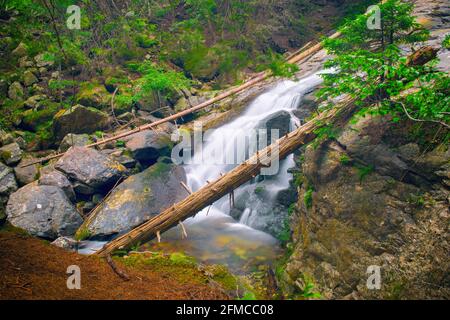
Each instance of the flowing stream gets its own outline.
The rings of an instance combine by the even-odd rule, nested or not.
[[[159,244],[154,241],[149,245],[158,249],[183,251],[197,258],[200,262],[224,264],[237,273],[255,270],[261,265],[271,264],[281,252],[278,239],[268,233],[274,225],[282,226],[287,216],[287,207],[277,206],[277,195],[288,188],[292,176],[287,170],[294,166],[293,155],[280,162],[278,173],[273,176],[254,179],[234,191],[235,203],[240,208],[231,210],[229,196],[224,197],[184,222],[188,235],[187,239],[181,239],[182,229],[178,225],[162,235],[163,241]],[[233,152],[240,134],[258,128],[276,115],[287,114],[288,120],[285,129],[291,130],[295,124],[299,125],[299,120],[293,115],[293,111],[300,107],[303,95],[311,91],[321,83],[319,74],[313,74],[298,81],[282,81],[255,99],[240,116],[214,131],[203,143],[203,159],[209,159],[221,152],[220,157]],[[201,154],[194,154],[193,164],[185,165],[188,185],[194,192],[207,183],[219,177],[220,174],[230,171],[236,164],[201,163]]]
[[[276,237],[282,229],[287,218],[288,204],[280,204],[283,193],[289,189],[292,176],[288,170],[295,165],[292,154],[279,163],[278,171],[273,175],[258,176],[234,191],[234,207],[231,208],[229,197],[225,196],[200,212],[194,217],[187,219],[184,223],[188,237],[182,240],[182,228],[177,226],[162,234],[162,243],[153,240],[145,245],[149,250],[182,251],[203,263],[224,264],[233,272],[239,274],[258,270],[259,266],[271,265],[282,252]],[[243,113],[214,131],[207,138],[203,138],[202,153],[194,154],[192,164],[185,164],[188,186],[194,191],[238,165],[237,161],[232,164],[228,161],[214,163],[208,160],[213,158],[225,160],[227,155],[236,154],[237,141],[248,132],[257,129],[272,127],[269,122],[277,118],[281,136],[301,124],[292,112],[302,107],[302,97],[318,86],[323,81],[317,72],[298,81],[282,81],[258,97],[248,105]],[[102,247],[105,242],[85,241],[79,252],[88,254]],[[246,158],[253,152],[247,150]]]

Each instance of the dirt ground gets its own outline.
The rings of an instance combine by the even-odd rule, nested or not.
[[[0,231],[0,299],[48,299],[52,300],[63,299],[152,299],[160,300],[171,299],[227,299],[226,295],[219,288],[210,286],[200,274],[189,279],[179,279],[168,270],[155,269],[150,266],[143,268],[128,267],[117,261],[116,265],[130,277],[130,281],[125,281],[116,274],[105,260],[92,256],[85,256],[75,253],[65,251],[46,242],[29,236],[7,231]],[[81,273],[81,290],[68,289],[66,283],[69,276],[66,272],[69,265],[76,265],[80,267]]]

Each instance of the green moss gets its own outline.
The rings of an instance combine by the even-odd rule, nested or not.
[[[75,236],[75,240],[79,241],[84,240],[90,237],[91,234],[89,230],[85,228],[81,228],[76,232]]]
[[[304,203],[306,207],[306,208],[310,209],[312,207],[312,203],[313,199],[312,197],[314,190],[314,189],[310,184],[304,194]]]
[[[351,161],[347,154],[343,154],[342,156],[341,154],[340,160],[339,158],[340,163],[344,165],[348,165],[350,162]]]

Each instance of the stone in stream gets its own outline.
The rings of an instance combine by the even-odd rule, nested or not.
[[[115,183],[126,171],[125,167],[111,158],[92,148],[78,147],[72,147],[61,157],[55,165],[55,169],[56,169],[64,173],[67,177],[88,187],[97,190],[108,187]]]
[[[89,236],[93,238],[102,238],[124,232],[128,231],[158,214],[173,204],[185,198],[187,193],[179,182],[186,182],[186,175],[183,168],[170,163],[158,162],[141,173],[131,176],[118,186],[104,202],[94,211],[95,218],[86,226]]]
[[[33,184],[29,184],[21,188],[10,196],[6,209],[7,218],[10,223],[15,226],[23,229],[33,235],[49,239],[55,239],[60,236],[69,236],[74,234],[83,221],[81,217],[69,200],[61,188],[53,186],[41,186]]]
[[[147,130],[132,135],[124,139],[125,141],[126,148],[132,152],[133,158],[145,164],[150,164],[155,162],[160,156],[164,156],[169,155],[172,146],[172,142],[169,134],[162,132],[156,132],[151,130]]]

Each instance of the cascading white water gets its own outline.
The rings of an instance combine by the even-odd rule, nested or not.
[[[271,207],[280,191],[288,189],[292,176],[287,170],[295,165],[292,154],[280,163],[279,170],[276,175],[248,183],[234,191],[236,200],[243,202],[241,214],[238,222],[230,216],[230,206],[228,197],[224,197],[185,222],[188,238],[181,240],[181,227],[174,227],[163,235],[166,251],[169,244],[177,250],[182,250],[203,262],[224,264],[237,273],[254,268],[261,264],[271,264],[280,252],[278,240],[268,233],[261,231],[278,219],[278,224],[283,223],[287,213],[279,217],[275,214],[276,210]],[[201,155],[205,159],[216,156],[217,149],[224,155],[233,151],[236,146],[235,142],[243,132],[257,128],[274,114],[284,111],[291,115],[291,124],[299,125],[299,121],[292,112],[301,106],[301,100],[305,93],[309,93],[322,82],[322,78],[316,73],[297,81],[283,81],[257,98],[246,108],[245,112],[230,122],[222,126],[209,136],[203,144],[202,155],[195,154],[191,163],[184,165],[187,175],[187,181],[190,188],[195,191],[210,181],[218,178],[220,174],[230,171],[235,165],[202,163]],[[263,196],[256,191],[263,190]]]
[[[277,217],[275,208],[271,207],[280,191],[286,190],[292,177],[288,169],[294,166],[293,156],[291,155],[279,163],[279,170],[277,174],[261,181],[252,181],[240,187],[234,191],[236,200],[243,203],[238,221],[230,217],[230,207],[227,197],[218,200],[210,207],[206,208],[193,217],[186,220],[185,225],[188,235],[187,239],[181,239],[181,229],[178,225],[162,235],[163,241],[160,245],[154,241],[149,244],[157,247],[156,249],[183,251],[205,263],[215,263],[227,265],[233,272],[238,273],[254,268],[261,264],[271,264],[280,252],[278,242],[273,236],[263,231],[267,225],[271,226],[277,220],[286,216]],[[291,124],[299,125],[299,120],[293,115],[293,111],[300,107],[303,95],[311,91],[321,83],[322,79],[318,74],[314,74],[297,81],[283,81],[257,98],[246,108],[245,112],[230,122],[217,129],[203,144],[203,160],[214,156],[218,149],[223,156],[234,151],[236,141],[242,133],[257,128],[274,114],[284,111],[291,115]],[[201,163],[200,155],[195,154],[192,163],[184,165],[187,175],[187,183],[192,190],[197,190],[209,181],[213,181],[222,173],[230,171],[236,164],[215,164]],[[104,243],[91,242],[87,241],[83,246],[82,252],[88,253],[100,248]],[[263,190],[263,195],[259,194],[259,190]]]
[[[223,156],[229,153],[233,153],[240,135],[256,128],[264,121],[280,111],[284,111],[291,114],[291,121],[298,124],[298,119],[291,113],[300,105],[302,96],[316,87],[321,83],[322,79],[318,74],[313,74],[297,82],[291,81],[283,81],[279,83],[272,89],[264,93],[254,100],[247,108],[244,113],[232,121],[222,126],[213,132],[203,144],[203,151],[201,155],[195,154],[191,165],[185,165],[185,169],[187,174],[187,182],[191,189],[195,191],[210,181],[217,179],[221,174],[229,171],[238,164],[233,165],[227,164],[209,164],[201,161],[205,159],[216,157],[217,150],[222,150]],[[293,166],[293,158],[291,154],[286,160],[281,163],[277,176],[267,181],[264,185],[266,191],[269,196],[275,196],[278,191],[288,188],[289,184],[290,176],[288,169]],[[215,203],[211,208],[207,208],[203,210],[192,220],[199,219],[206,216],[206,212],[210,216],[228,214],[229,206],[227,199],[223,198]],[[252,209],[247,207],[240,222],[251,226],[249,215],[251,215]],[[239,190],[236,190],[234,196],[239,196]],[[244,190],[246,186],[239,188]]]

